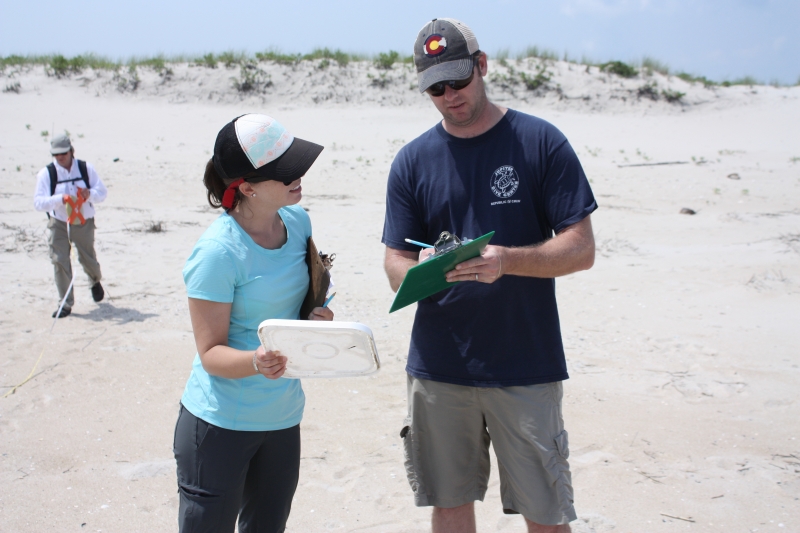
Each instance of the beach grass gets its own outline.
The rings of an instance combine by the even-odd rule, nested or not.
[[[112,59],[92,53],[82,54],[70,57],[59,54],[39,55],[33,54],[0,56],[0,74],[8,69],[44,66],[48,75],[59,78],[79,74],[87,69],[119,72],[126,66],[130,76],[139,68],[150,68],[165,76],[172,75],[171,65],[188,63],[194,66],[209,68],[239,68],[259,62],[272,62],[284,65],[295,65],[303,61],[319,61],[318,68],[326,68],[334,64],[344,68],[352,62],[371,61],[376,68],[388,70],[398,63],[413,64],[413,56],[391,51],[372,55],[351,53],[326,48],[316,48],[307,54],[285,53],[274,48],[252,54],[241,51],[226,51],[219,53],[209,53],[197,56],[181,55],[142,57],[133,57],[126,59]],[[570,58],[566,51],[561,57],[554,50],[533,45],[512,56],[517,60],[536,59],[552,62],[561,60],[590,67],[596,67],[604,72],[630,79],[639,75],[650,76],[656,73],[666,76],[674,76],[690,83],[701,83],[706,87],[720,87],[766,85],[751,75],[728,80],[716,81],[705,76],[679,71],[673,73],[668,65],[652,57],[645,56],[638,62],[625,62],[616,60],[597,62],[585,56],[578,60]],[[512,54],[509,48],[501,48],[491,57],[506,67]],[[773,79],[769,84],[776,87],[789,86]],[[9,85],[6,92],[14,92],[14,87]],[[794,85],[800,85],[800,78]],[[539,79],[534,85],[543,80]]]
[[[517,55],[517,59],[536,58],[546,60],[557,61],[559,58],[559,54],[553,50],[536,46],[530,46]]]
[[[635,67],[626,63],[619,61],[610,61],[605,63],[598,65],[601,71],[607,72],[625,78],[631,78],[636,76],[640,73]]]
[[[397,62],[400,58],[399,53],[395,51],[391,51],[387,53],[380,53],[376,59],[375,59],[374,63],[377,68],[386,70],[391,69],[395,62]]]
[[[641,70],[642,70],[649,74],[656,72],[666,76],[670,75],[670,68],[665,64],[658,60],[648,56],[642,58],[640,66]]]

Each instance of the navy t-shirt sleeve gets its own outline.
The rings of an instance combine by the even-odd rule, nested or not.
[[[585,174],[577,156],[569,143],[559,132],[555,146],[549,150],[543,183],[544,210],[548,225],[557,233],[567,227],[580,221],[598,208]]]
[[[407,160],[407,153],[401,152],[392,164],[388,180],[387,188],[385,221],[381,242],[391,248],[408,251],[415,251],[420,249],[416,246],[405,242],[405,238],[424,242],[426,238],[426,233],[422,216],[416,203],[415,196],[412,191],[411,179],[412,173],[408,167]]]

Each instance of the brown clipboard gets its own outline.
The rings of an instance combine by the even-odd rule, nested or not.
[[[312,310],[323,305],[330,282],[330,274],[328,270],[325,266],[312,238],[308,237],[306,261],[308,267],[309,277],[309,288],[300,310],[300,319],[307,320]]]

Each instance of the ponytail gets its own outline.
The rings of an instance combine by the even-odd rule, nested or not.
[[[217,208],[222,207],[222,200],[228,187],[219,175],[214,165],[213,160],[210,159],[206,165],[203,181],[207,191],[207,197],[209,205],[213,208]],[[232,207],[236,207],[242,196],[237,187],[235,190],[235,195]]]

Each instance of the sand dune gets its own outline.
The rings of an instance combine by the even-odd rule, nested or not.
[[[306,60],[290,65],[266,61],[253,61],[210,68],[192,63],[172,63],[161,68],[141,67],[131,70],[125,66],[115,71],[86,69],[57,79],[52,69],[42,66],[7,67],[2,75],[7,81],[3,87],[22,93],[46,94],[61,87],[81,88],[86,94],[105,97],[114,94],[124,94],[137,99],[156,99],[173,103],[220,103],[276,106],[287,105],[310,106],[348,104],[392,106],[427,106],[427,99],[416,90],[416,74],[411,63],[396,63],[389,69],[378,68],[374,62],[358,61],[342,66],[328,60]],[[797,89],[741,85],[734,86],[706,85],[641,69],[638,76],[625,78],[596,67],[562,61],[528,58],[490,61],[489,94],[493,100],[514,106],[531,105],[567,110],[618,112],[628,109],[638,113],[655,110],[664,113],[684,112],[689,108],[727,109],[769,99],[797,99]]]
[[[241,70],[174,65],[169,77],[141,68],[136,91],[108,72],[87,71],[62,80],[48,77],[42,67],[0,73],[0,87],[19,82],[19,92],[0,92],[1,266],[8,285],[0,294],[0,330],[5,346],[0,362],[0,395],[24,379],[36,364],[35,377],[0,402],[0,531],[175,531],[178,498],[171,447],[178,402],[195,352],[180,269],[194,242],[217,214],[207,206],[200,175],[220,126],[240,113],[262,110],[279,118],[295,134],[327,146],[302,185],[317,244],[325,252],[335,252],[336,319],[366,323],[374,332],[384,368],[374,377],[307,381],[301,476],[288,531],[412,532],[428,530],[429,510],[415,508],[404,473],[399,432],[405,411],[404,362],[414,307],[388,315],[392,295],[382,270],[381,234],[387,170],[396,150],[437,121],[436,110],[412,88],[414,74],[404,65],[384,72],[365,62],[342,68],[303,62],[295,68],[260,62],[263,90],[241,93],[233,85]],[[534,92],[511,82],[508,67],[492,63],[491,98],[554,122],[571,139],[591,179],[600,208],[593,217],[599,251],[594,269],[557,281],[571,379],[565,384],[565,408],[579,520],[572,525],[575,532],[726,531],[792,531],[800,520],[800,425],[797,324],[800,308],[800,88],[736,87],[710,89],[657,75],[629,80],[556,61],[547,88]],[[47,139],[41,132],[70,131],[79,157],[93,162],[110,190],[108,200],[97,208],[97,249],[109,298],[98,305],[91,301],[86,280],[78,275],[74,313],[50,330],[56,297],[46,246],[45,216],[31,209],[36,172],[49,160]],[[521,518],[502,514],[495,468],[486,502],[477,506],[480,531],[524,531]],[[678,104],[640,94],[640,87],[653,83],[662,91],[686,92]],[[514,69],[535,75],[538,66],[508,62]]]

